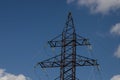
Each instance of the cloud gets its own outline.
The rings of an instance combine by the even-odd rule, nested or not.
[[[4,69],[0,69],[0,80],[32,80],[30,78],[26,77],[22,74],[16,75],[9,73],[7,73]]]
[[[116,75],[114,76],[109,80],[120,80],[120,75]]]
[[[72,2],[76,1],[78,6],[84,6],[89,8],[92,13],[99,13],[106,14],[110,12],[110,11],[114,11],[120,9],[120,0],[67,0],[67,2]]]
[[[117,58],[120,58],[120,44],[114,54]]]
[[[111,27],[110,33],[118,35],[120,35],[120,23],[115,24],[112,28]]]
[[[115,24],[111,29],[110,32],[112,34],[119,35],[120,37],[120,23]],[[114,53],[114,55],[118,58],[120,58],[120,44]]]

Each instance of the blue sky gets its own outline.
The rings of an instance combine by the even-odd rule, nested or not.
[[[33,80],[39,80],[38,76],[42,78],[41,80],[46,80],[49,78],[45,78],[45,72],[43,71],[38,72],[37,77],[36,75],[33,68],[36,63],[42,60],[46,59],[55,55],[55,54],[59,54],[57,50],[55,48],[54,52],[47,44],[47,41],[50,40],[56,36],[61,33],[64,27],[68,12],[71,11],[74,19],[76,30],[77,33],[81,35],[89,38],[91,43],[93,44],[93,50],[92,54],[97,58],[101,66],[101,72],[103,79],[104,80],[120,80],[120,10],[120,1],[118,0],[108,0],[108,2],[104,0],[51,0],[0,0],[0,76],[0,80],[29,80],[28,77],[32,79]],[[45,70],[49,73],[46,74],[50,77],[50,80],[54,79],[56,77],[56,73],[59,77],[59,72],[56,72],[52,69],[55,72],[50,72],[50,70]],[[87,76],[89,75],[88,74],[84,75],[83,75],[81,79]],[[79,71],[81,76],[83,71]],[[39,76],[42,75],[44,76]],[[6,78],[8,77],[9,79]]]

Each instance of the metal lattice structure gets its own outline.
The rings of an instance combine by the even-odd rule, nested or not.
[[[49,41],[48,42],[51,47],[60,47],[61,49],[61,54],[56,56],[43,61],[37,63],[37,65],[40,65],[42,69],[43,68],[51,68],[60,67],[60,80],[79,80],[76,77],[76,66],[98,66],[97,60],[89,58],[82,56],[76,54],[76,47],[79,46],[87,46],[91,45],[88,40],[88,39],[78,35],[79,34],[76,34],[75,28],[73,20],[71,13],[72,12],[69,12],[67,20],[65,25],[66,25],[63,30],[62,34],[61,34],[53,39]]]

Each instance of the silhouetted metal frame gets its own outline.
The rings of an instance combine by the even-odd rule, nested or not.
[[[89,39],[83,37],[78,35],[77,33],[76,35],[73,19],[71,13],[71,11],[68,15],[67,22],[66,20],[66,25],[62,33],[63,34],[61,34],[49,41],[48,42],[51,47],[59,47],[61,48],[61,52],[60,55],[58,55],[54,57],[48,59],[37,63],[37,65],[40,65],[42,69],[43,68],[51,68],[60,67],[60,77],[59,75],[60,80],[80,80],[76,78],[76,67],[79,66],[98,66],[97,60],[93,59],[78,55],[76,55],[76,47],[79,46],[85,46],[92,45],[89,43]],[[55,80],[58,79],[57,77]]]

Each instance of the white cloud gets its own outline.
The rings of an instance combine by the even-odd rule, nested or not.
[[[5,72],[5,70],[4,69],[0,69],[0,80],[31,80],[31,79],[27,77],[22,74],[16,75],[9,73]]]
[[[120,58],[120,45],[119,45],[115,53],[113,54],[118,58]]]
[[[110,33],[120,35],[120,23],[118,23],[114,25],[110,31]]]
[[[109,11],[114,11],[118,9],[120,9],[120,0],[67,0],[67,2],[69,2],[73,1],[71,2],[76,1],[79,6],[84,6],[88,7],[91,11],[93,13],[100,13],[105,14],[111,12]]]
[[[112,34],[119,35],[120,37],[120,23],[115,24],[111,29],[110,32]],[[120,58],[120,44],[114,53],[114,55],[118,58]]]
[[[120,80],[120,75],[116,75],[114,76],[109,80]]]

